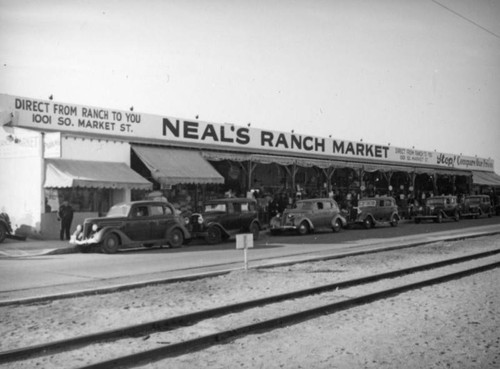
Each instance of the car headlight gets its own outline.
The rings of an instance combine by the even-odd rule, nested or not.
[[[185,217],[184,220],[185,225],[188,225],[190,222],[189,218],[187,217]]]
[[[97,224],[93,224],[92,226],[92,230],[93,232],[97,232],[98,228],[98,225]]]
[[[202,225],[201,224],[203,223],[203,219],[201,216],[197,218],[199,219],[197,220],[198,224]]]
[[[78,233],[82,231],[83,228],[81,224],[78,224],[76,228],[76,232],[78,232]]]

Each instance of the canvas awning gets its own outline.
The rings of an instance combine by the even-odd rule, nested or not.
[[[219,152],[207,151],[203,151],[201,154],[203,158],[207,160],[214,161],[219,161],[228,160],[241,162],[246,161],[248,161],[250,156],[249,154],[245,154],[229,152]]]
[[[367,172],[372,173],[377,171],[386,172],[405,172],[410,173],[414,172],[414,168],[406,166],[395,166],[376,164],[363,164],[363,168],[365,172]]]
[[[46,168],[44,188],[60,188],[77,187],[100,188],[125,189],[152,189],[152,183],[148,181],[130,168],[128,165],[122,162],[102,162],[60,159],[45,159]]]
[[[132,145],[132,149],[151,172],[152,177],[160,183],[167,185],[184,184],[190,183],[197,184],[211,184],[224,183],[224,179],[211,165],[208,161],[203,158],[200,152],[190,150],[143,146]]]
[[[493,172],[486,172],[474,171],[472,172],[473,178],[473,184],[488,186],[500,186],[500,175],[497,174]]]

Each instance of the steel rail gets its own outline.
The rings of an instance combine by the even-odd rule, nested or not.
[[[179,326],[185,326],[194,324],[203,320],[246,310],[251,308],[313,295],[321,293],[375,282],[380,280],[398,277],[409,274],[446,266],[495,255],[500,253],[500,249],[495,249],[440,261],[368,276],[285,293],[200,311],[125,327],[61,340],[54,341],[22,348],[8,350],[0,352],[0,363],[4,363],[36,356],[41,356],[59,352],[68,351],[74,348],[109,340],[116,340],[121,338],[138,336],[161,331],[173,330]]]
[[[80,367],[79,369],[97,369],[120,368],[128,368],[149,363],[203,349],[239,337],[246,335],[265,332],[291,324],[296,324],[316,317],[321,315],[330,314],[348,309],[357,306],[373,302],[416,289],[449,281],[492,269],[500,266],[500,260],[496,262],[416,282],[381,291],[352,298],[342,301],[321,306],[251,324],[204,336],[128,355]]]

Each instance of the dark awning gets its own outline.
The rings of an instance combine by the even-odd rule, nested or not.
[[[237,161],[241,162],[244,161],[248,161],[250,156],[249,154],[245,154],[229,152],[221,152],[207,151],[203,151],[201,154],[204,159],[211,161],[221,161],[226,160]]]
[[[133,145],[132,148],[139,158],[151,172],[152,177],[159,182],[166,185],[173,185],[183,183],[205,184],[210,183],[224,183],[224,179],[201,155],[198,151],[175,149],[156,147],[139,146]]]
[[[444,169],[437,169],[436,172],[439,175],[458,176],[470,176],[472,173],[469,171],[460,170]]]
[[[472,172],[473,176],[473,184],[483,185],[488,186],[500,186],[500,176],[497,174],[493,172],[486,172],[474,171]]]
[[[46,170],[44,188],[51,188],[85,187],[96,188],[131,189],[152,189],[152,184],[130,168],[127,164],[120,162],[101,162],[61,159],[46,159]]]
[[[370,173],[378,171],[385,172],[404,172],[411,173],[415,171],[415,169],[411,167],[407,166],[394,166],[378,164],[363,164],[363,168],[365,172],[369,172]]]

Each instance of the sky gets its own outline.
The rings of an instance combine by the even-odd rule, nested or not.
[[[213,122],[252,126],[256,128],[356,141],[433,151],[495,159],[495,173],[500,173],[500,0],[142,0],[0,0],[0,93],[45,100],[52,94],[55,101],[124,110],[132,106],[137,112]]]

